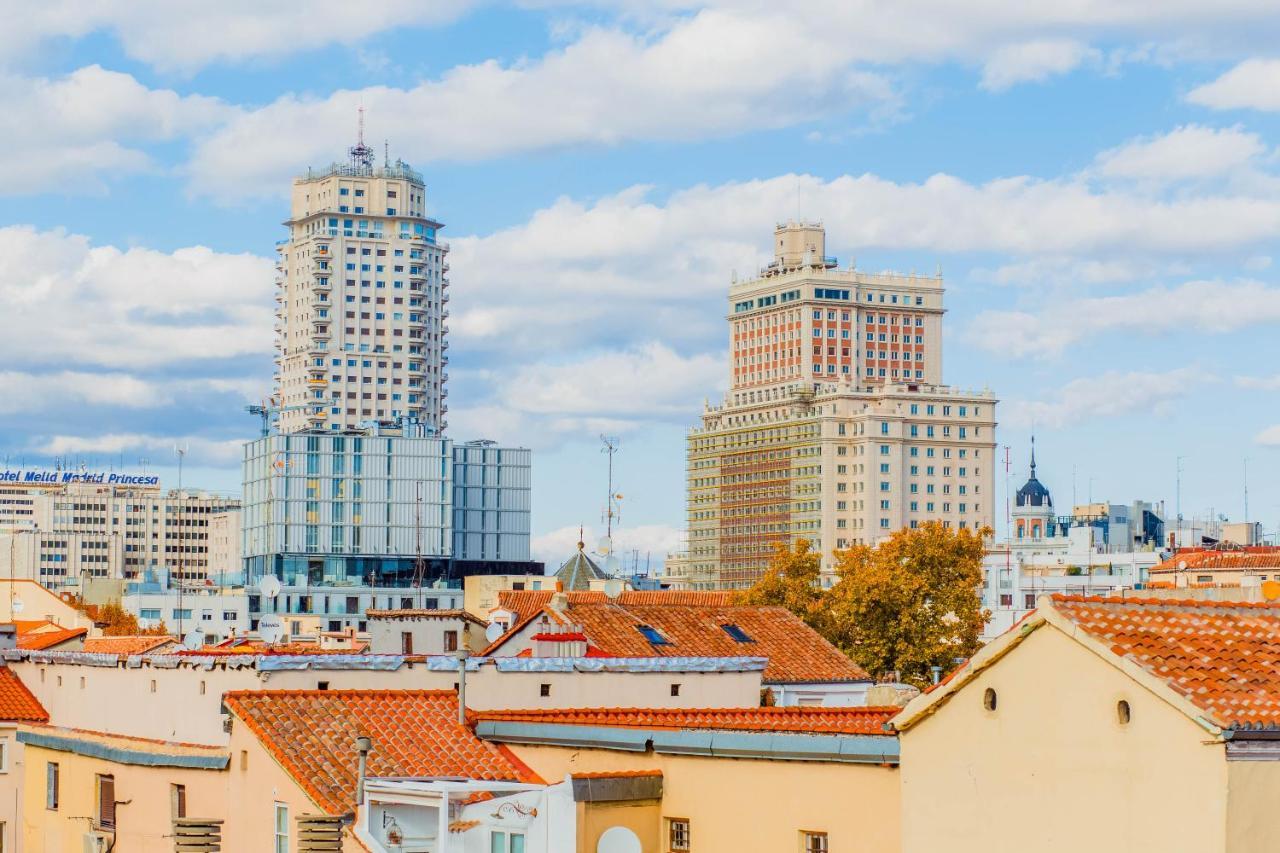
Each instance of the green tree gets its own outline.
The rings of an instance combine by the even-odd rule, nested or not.
[[[981,607],[983,539],[991,534],[989,527],[981,530],[955,529],[931,520],[917,528],[899,530],[875,547],[859,546],[836,552],[839,581],[826,595],[822,604],[832,623],[826,637],[876,677],[895,670],[903,681],[921,686],[929,684],[932,665],[949,671],[957,658],[969,658],[979,647],[979,635],[990,614]]]
[[[824,601],[825,597],[820,582],[821,555],[812,549],[809,540],[799,539],[790,548],[785,542],[778,542],[765,573],[753,587],[738,594],[735,601],[741,604],[782,606],[793,612],[812,628],[826,636],[832,629]]]

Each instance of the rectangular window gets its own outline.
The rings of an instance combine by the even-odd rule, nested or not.
[[[690,850],[690,820],[671,818],[668,822],[668,850],[673,853]]]
[[[171,816],[176,819],[186,817],[186,790],[185,785],[177,784],[170,784],[171,804]]]
[[[490,853],[525,853],[525,833],[498,831],[492,831],[490,838]]]
[[[57,810],[59,807],[59,764],[52,762],[48,762],[46,772],[46,808],[49,810]]]
[[[458,632],[455,630],[449,630],[444,632],[444,650],[447,652],[454,652],[458,650]]]
[[[728,623],[721,626],[724,631],[733,639],[737,642],[742,643],[748,643],[753,642],[752,638],[741,628],[737,624]]]
[[[116,806],[114,782],[114,777],[109,775],[97,775],[96,780],[96,806],[95,825],[99,828],[106,830],[114,830],[116,823]]]
[[[289,807],[285,804],[276,802],[274,806],[275,815],[274,828],[274,853],[290,853],[289,842]]]
[[[9,742],[7,738],[0,739],[0,773],[7,773],[9,770]]]

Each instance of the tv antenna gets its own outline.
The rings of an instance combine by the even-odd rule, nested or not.
[[[615,519],[620,519],[620,502],[622,495],[615,493],[613,482],[613,466],[614,454],[619,450],[620,442],[619,438],[601,435],[602,447],[601,452],[607,454],[608,460],[608,489],[603,521],[606,521],[606,536],[611,542],[612,536],[612,526]]]
[[[423,609],[424,603],[425,561],[423,556],[422,541],[422,480],[416,481],[415,522],[416,555],[413,585],[417,591],[418,605],[419,609]]]
[[[349,149],[349,153],[353,166],[365,169],[371,169],[373,161],[373,151],[364,142],[364,108],[362,104],[358,108],[358,133],[357,144]]]

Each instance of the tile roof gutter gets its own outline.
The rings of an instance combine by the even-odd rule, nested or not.
[[[897,737],[886,735],[812,734],[710,730],[667,730],[481,720],[477,725],[476,734],[483,739],[507,743],[605,749],[638,752],[714,757],[814,761],[896,766],[900,757]]]
[[[111,745],[92,740],[57,734],[24,730],[18,730],[17,741],[27,745],[130,765],[215,770],[226,770],[229,764],[229,753],[215,752],[207,755],[175,753]]]

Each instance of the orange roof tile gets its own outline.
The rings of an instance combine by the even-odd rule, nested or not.
[[[190,649],[182,648],[174,650],[175,654],[185,656],[211,656],[262,655],[266,656],[285,655],[339,655],[364,654],[364,652],[350,648],[322,648],[312,643],[283,643],[271,645],[255,641],[242,643],[234,646],[206,646],[199,649]],[[368,643],[361,643],[360,649],[366,648]]]
[[[451,833],[462,833],[479,826],[481,822],[478,820],[456,820],[449,823],[448,830]]]
[[[680,604],[647,605],[616,602],[587,602],[574,604],[572,597],[564,617],[583,632],[590,643],[607,656],[624,657],[767,657],[764,681],[774,683],[803,683],[871,680],[867,673],[791,612],[783,607],[746,605],[720,606]],[[669,642],[653,644],[639,628],[646,625],[660,633]],[[736,640],[724,626],[736,626],[749,640]],[[486,655],[500,652],[506,640],[500,639],[484,651]]]
[[[47,712],[36,698],[14,672],[8,666],[1,666],[0,671],[0,720],[45,723],[50,718]]]
[[[484,780],[541,782],[535,774],[504,747],[481,740],[457,720],[457,693],[450,691],[392,690],[338,690],[231,691],[224,696],[224,705],[250,728],[281,765],[321,808],[332,814],[341,814],[354,806],[357,771],[356,737],[366,735],[373,739],[373,750],[368,757],[368,774],[373,777],[413,777],[456,776]]]
[[[718,607],[733,604],[734,593],[723,591],[686,591],[664,590],[638,591],[631,590],[622,592],[613,603],[623,605],[650,605],[703,606]],[[502,590],[498,594],[499,607],[514,612],[517,616],[517,622],[523,621],[536,614],[546,606],[554,594],[554,590]],[[609,599],[603,591],[571,591],[565,593],[570,604],[593,603],[608,603]]]
[[[84,643],[83,651],[90,653],[98,653],[124,655],[137,655],[152,652],[176,642],[172,637],[151,635],[152,636],[116,636],[87,638]]]
[[[1271,570],[1280,569],[1280,549],[1228,551],[1205,550],[1201,551],[1179,551],[1167,560],[1153,567],[1150,572],[1164,573],[1180,571],[1179,564],[1185,564],[1185,571],[1206,570],[1241,570],[1256,569]]]
[[[366,610],[366,616],[370,619],[424,618],[459,619],[472,622],[483,626],[489,624],[463,609],[382,609],[384,610]]]
[[[36,631],[25,634],[19,634],[17,641],[19,649],[36,651],[49,649],[88,634],[87,628],[75,628],[65,629],[59,628],[58,630]]]
[[[582,772],[570,774],[573,779],[598,779],[663,777],[662,770],[655,769],[653,770],[611,771],[589,772]]]
[[[726,709],[650,709],[628,708],[505,710],[476,712],[477,721],[518,722],[645,729],[710,729],[767,732],[810,732],[856,734],[887,734],[883,725],[901,709],[893,707],[805,707],[790,706]]]
[[[1280,727],[1280,605],[1265,603],[1223,602],[1137,598],[1113,598],[1053,595],[1053,608],[1088,634],[1107,643],[1112,652],[1135,662],[1202,710],[1221,727]]]

